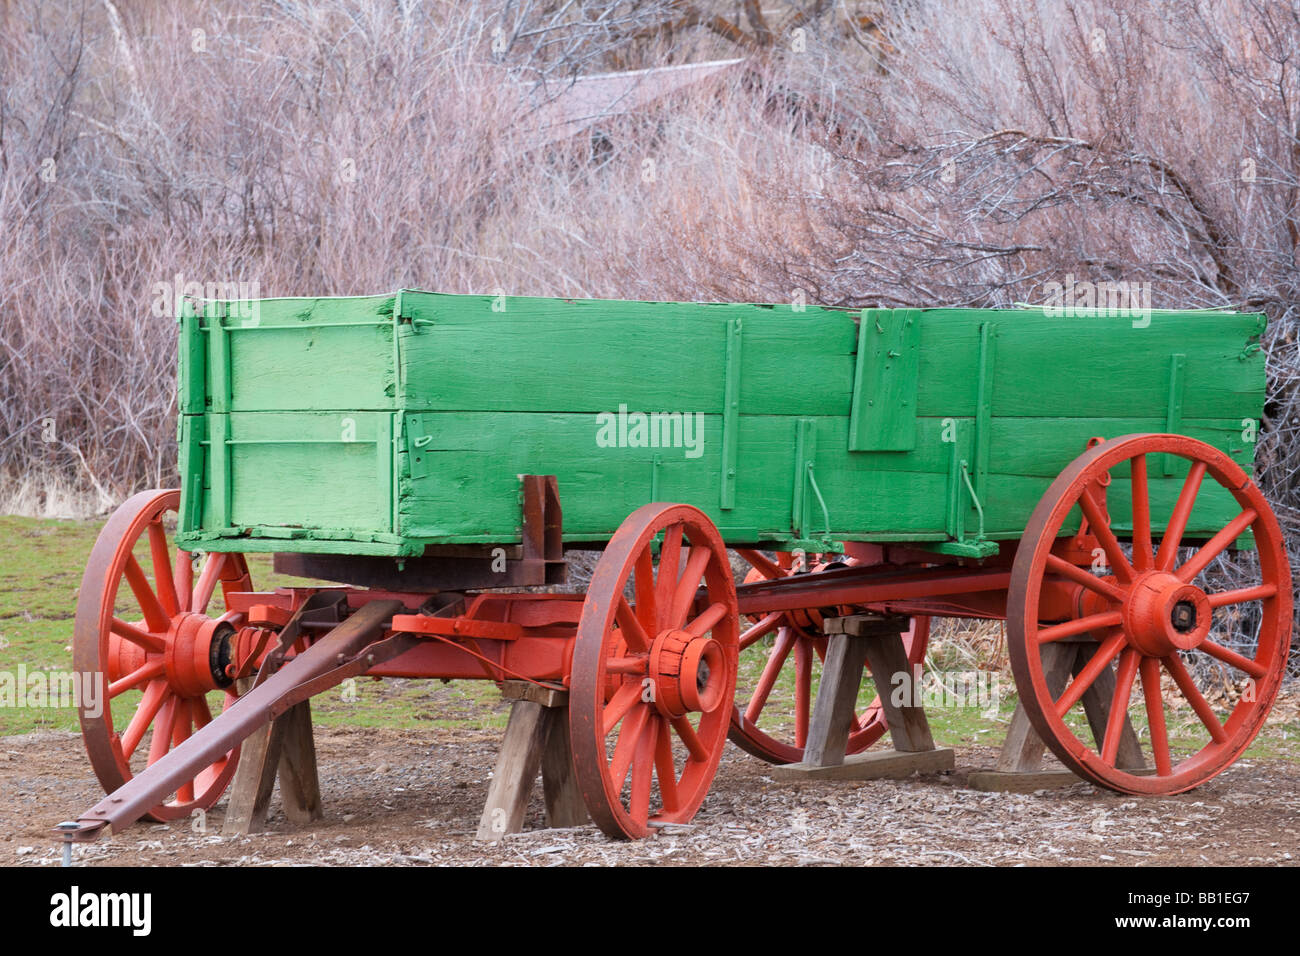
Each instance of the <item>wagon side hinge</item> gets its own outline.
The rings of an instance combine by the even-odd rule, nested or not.
[[[831,539],[832,525],[827,504],[815,476],[815,461],[817,448],[816,419],[800,417],[797,421],[792,498],[792,530],[795,538],[788,544],[788,548],[819,552],[839,552],[843,546]],[[818,505],[820,521],[813,521],[814,502]]]
[[[975,440],[971,441],[972,453],[969,457],[963,456],[960,437],[955,419],[951,424],[951,439],[945,438],[950,450],[949,455],[945,529],[951,540],[917,545],[923,549],[965,557],[982,558],[996,554],[999,549],[998,543],[985,537],[985,513],[977,484],[972,478],[971,459],[975,457]],[[976,534],[969,536],[966,530],[966,515],[968,509],[976,510],[977,524]]]
[[[738,468],[737,458],[740,409],[742,330],[742,319],[737,317],[728,321],[726,329],[725,378],[723,406],[722,452],[720,470],[720,510],[732,510],[735,505],[735,487]]]

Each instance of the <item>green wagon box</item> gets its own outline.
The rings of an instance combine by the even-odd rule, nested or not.
[[[843,541],[912,542],[947,553],[982,557],[1020,534],[1045,488],[1092,438],[1143,432],[1177,433],[1201,439],[1249,469],[1264,397],[1263,316],[1222,311],[1055,315],[1051,310],[865,309],[470,296],[404,290],[394,295],[353,298],[289,298],[207,303],[180,319],[181,544],[195,549],[415,556],[446,545],[520,542],[520,475],[556,475],[563,502],[565,543],[602,543],[631,511],[647,501],[687,501],[707,513],[729,544],[830,551]],[[1188,464],[1171,459],[1152,475],[1155,511],[1171,505]],[[1188,534],[1222,527],[1233,503],[1223,496],[1199,499]]]

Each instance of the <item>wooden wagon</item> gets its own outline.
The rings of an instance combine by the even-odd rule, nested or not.
[[[462,296],[405,290],[390,296],[201,303],[180,317],[179,433],[181,488],[136,494],[108,521],[90,557],[76,610],[75,668],[95,675],[110,707],[81,710],[87,752],[109,797],[68,828],[80,839],[140,818],[173,819],[216,804],[236,772],[242,742],[313,695],[359,675],[493,680],[566,705],[572,778],[592,818],[610,835],[634,838],[691,818],[704,800],[727,738],[772,763],[841,762],[893,730],[897,746],[910,712],[881,699],[857,709],[815,694],[815,671],[856,691],[865,664],[904,672],[923,657],[930,616],[1004,619],[1018,694],[1035,731],[1067,767],[1086,779],[1126,793],[1173,793],[1201,784],[1240,756],[1262,725],[1285,670],[1292,620],[1290,575],[1279,525],[1249,474],[1264,398],[1263,317],[1226,311],[1057,314],[1047,310],[868,309]],[[340,585],[255,590],[243,554],[272,551],[277,571]],[[1255,549],[1253,582],[1214,586],[1211,564],[1231,549]],[[1246,692],[1210,700],[1193,676],[1200,656],[1217,660]],[[1185,705],[1201,725],[1197,745],[1170,746],[1165,711]],[[584,590],[562,590],[570,549],[602,551]],[[779,719],[768,711],[775,687],[793,685],[793,712]],[[1064,643],[1079,649],[1065,673],[1048,655]],[[1104,706],[1082,730],[1082,703],[1102,696]],[[737,673],[755,675],[736,700]]]

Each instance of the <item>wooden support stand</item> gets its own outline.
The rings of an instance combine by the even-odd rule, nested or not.
[[[282,809],[291,824],[306,824],[323,818],[309,701],[304,700],[252,735],[241,746],[239,764],[234,777],[223,830],[226,835],[240,835],[263,831],[265,827],[275,780],[279,778]]]
[[[1017,703],[1002,750],[993,769],[972,771],[968,777],[968,786],[981,791],[1023,792],[1064,787],[1079,782],[1080,778],[1068,770],[1041,770],[1041,763],[1046,748],[1031,724],[1022,703]],[[1057,641],[1043,645],[1040,651],[1045,678],[1053,697],[1059,697],[1072,673],[1076,676],[1092,657],[1098,646],[1094,640]],[[1113,668],[1103,670],[1081,701],[1097,746],[1101,747],[1116,683]],[[1117,759],[1119,768],[1141,771],[1145,766],[1145,761],[1131,722],[1125,717]]]
[[[476,838],[494,842],[507,834],[520,832],[531,793],[540,768],[542,778],[547,827],[570,827],[585,824],[589,817],[574,775],[569,735],[567,691],[542,687],[526,681],[505,681],[502,687],[503,697],[514,701]]]
[[[912,671],[901,636],[908,628],[908,618],[893,616],[857,615],[827,619],[824,626],[829,640],[802,763],[773,767],[770,773],[781,780],[899,778],[915,773],[952,770],[955,756],[950,748],[935,748],[924,710],[915,700],[918,687],[898,706],[893,675],[907,674],[907,687],[912,684]],[[876,751],[846,757],[844,752],[852,725],[864,664],[870,667],[894,747],[889,751]]]

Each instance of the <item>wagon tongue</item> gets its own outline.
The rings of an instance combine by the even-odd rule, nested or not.
[[[405,651],[419,641],[417,637],[400,634],[378,641],[393,615],[403,609],[402,601],[373,599],[310,646],[260,682],[217,717],[73,822],[61,824],[56,830],[65,842],[85,842],[130,825],[207,767],[299,700],[335,685]],[[298,618],[310,608],[310,601],[284,627],[281,637],[296,635]]]

